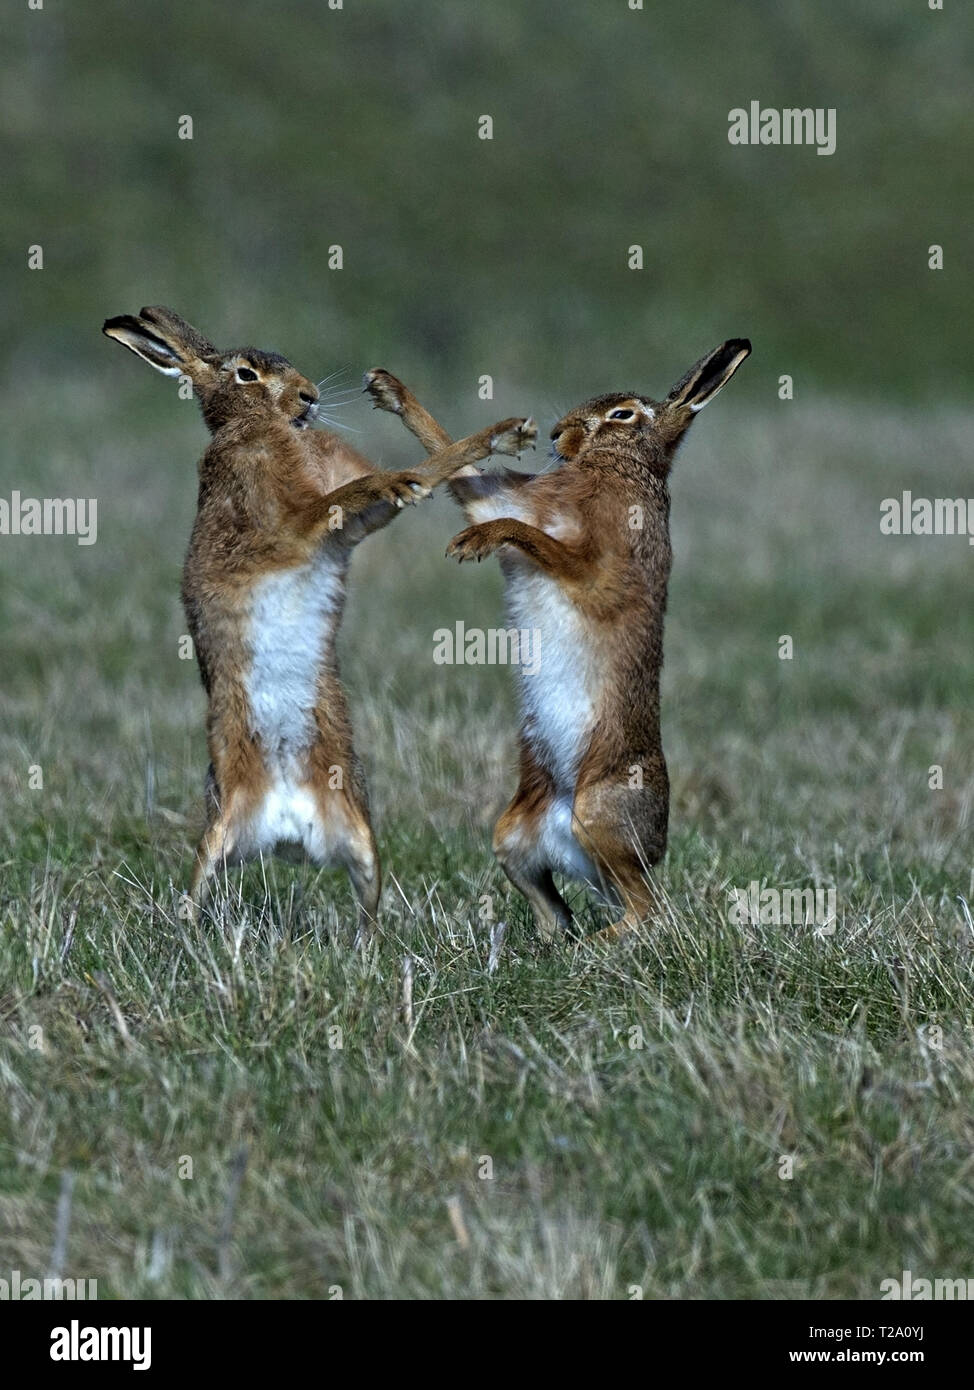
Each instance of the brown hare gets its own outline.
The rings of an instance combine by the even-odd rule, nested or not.
[[[453,539],[446,553],[462,562],[499,553],[511,625],[540,633],[540,660],[532,675],[521,675],[520,786],[495,827],[494,852],[509,878],[528,900],[542,934],[570,927],[570,912],[553,879],[553,872],[594,887],[622,910],[622,918],[602,935],[614,940],[656,910],[646,871],[661,859],[667,842],[669,787],[660,734],[660,681],[664,614],[671,563],[668,476],[678,445],[698,410],[708,404],[752,351],[747,339],[732,339],[699,360],[660,403],[638,393],[607,393],[573,409],[552,429],[553,453],[562,466],[550,473],[484,472],[470,466],[448,484],[472,524]],[[397,413],[430,453],[446,447],[450,438],[398,380],[379,370],[367,374],[366,385],[378,407]]]
[[[380,872],[362,767],[357,759],[335,652],[352,549],[361,539],[386,525],[404,505],[427,496],[456,469],[496,451],[516,453],[537,433],[529,420],[511,419],[445,449],[416,471],[382,472],[332,433],[308,429],[317,414],[319,390],[281,355],[252,348],[220,350],[169,308],[152,307],[107,320],[103,331],[164,374],[189,378],[212,437],[199,465],[198,508],[183,572],[182,597],[208,702],[207,733],[210,766],[206,781],[206,829],[201,839],[183,915],[194,918],[215,872],[285,846],[296,846],[318,865],[341,865],[347,868],[359,906],[359,938],[364,940],[375,921],[380,892]]]

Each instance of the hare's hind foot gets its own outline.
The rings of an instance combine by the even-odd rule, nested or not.
[[[370,827],[364,822],[354,840],[346,850],[346,866],[357,902],[357,918],[353,949],[367,949],[378,929],[378,910],[381,893],[381,873],[376,846]]]
[[[177,919],[189,925],[195,925],[199,922],[200,908],[200,903],[188,892],[181,895],[177,908]]]
[[[198,923],[201,910],[208,898],[214,877],[233,855],[237,839],[237,833],[229,818],[223,815],[206,829],[197,847],[194,866],[188,892],[182,896],[177,913],[180,920],[192,924]],[[210,787],[208,781],[207,798],[210,802]]]
[[[661,859],[666,843],[668,797],[665,788],[631,788],[619,779],[606,779],[577,788],[574,799],[572,825],[576,839],[597,870],[598,881],[608,899],[616,903],[623,914],[620,920],[595,935],[607,941],[620,941],[651,919],[660,917],[660,905],[656,890],[650,879],[650,869]]]
[[[532,784],[520,789],[497,823],[493,839],[494,855],[510,881],[528,901],[539,936],[549,942],[572,929],[571,910],[555,886],[550,859],[543,843],[544,829],[553,809],[551,798]]]
[[[617,947],[621,945],[633,945],[639,938],[640,931],[644,926],[644,920],[628,912],[617,921],[599,929],[584,938],[584,945],[592,947]]]

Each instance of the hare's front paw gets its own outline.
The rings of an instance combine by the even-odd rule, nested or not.
[[[364,390],[373,398],[373,408],[385,410],[400,415],[403,409],[402,398],[403,387],[397,378],[383,369],[371,369],[364,374],[363,382]]]
[[[502,422],[491,437],[490,444],[491,452],[517,456],[525,449],[534,446],[537,435],[537,426],[534,420],[530,418],[513,418]]]
[[[488,524],[472,525],[456,535],[449,543],[446,553],[447,558],[456,558],[460,564],[467,560],[481,560],[493,553],[498,543],[493,537]]]
[[[412,505],[431,496],[431,489],[419,473],[407,470],[379,476],[373,481],[378,500],[391,502],[398,510],[408,504]]]

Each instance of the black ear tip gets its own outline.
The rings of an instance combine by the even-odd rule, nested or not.
[[[748,355],[752,352],[752,345],[750,340],[745,338],[732,339],[726,346],[734,352],[743,352]]]
[[[127,314],[123,314],[106,319],[103,325],[103,332],[107,332],[110,329],[132,329],[139,330],[142,326],[139,319],[134,316]]]

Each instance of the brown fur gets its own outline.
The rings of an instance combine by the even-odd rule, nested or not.
[[[592,707],[578,733],[577,758],[559,758],[558,739],[544,736],[545,710],[526,709],[522,724],[520,786],[495,829],[494,850],[505,871],[530,902],[542,932],[567,927],[571,916],[551,874],[565,865],[550,848],[549,821],[560,799],[570,807],[571,836],[590,866],[595,884],[623,907],[622,920],[607,933],[613,938],[653,913],[656,905],[646,871],[662,857],[667,842],[669,785],[660,732],[660,686],[664,616],[671,563],[668,477],[674,454],[696,411],[713,397],[751,351],[747,340],[730,340],[692,367],[661,403],[633,392],[600,395],[569,412],[552,430],[553,450],[562,467],[548,474],[484,473],[471,467],[449,481],[450,490],[473,523],[451,540],[447,554],[461,561],[499,554],[511,603],[523,624],[541,630],[541,662],[547,646],[570,639],[591,671]],[[365,378],[378,407],[396,412],[428,450],[442,448],[449,437],[416,399],[389,374],[375,371]],[[547,575],[561,598],[552,608],[552,586],[537,588],[531,575]],[[516,607],[521,594],[537,595],[535,611]]]
[[[354,751],[351,726],[335,652],[351,551],[360,540],[389,523],[406,504],[418,501],[458,469],[496,450],[515,453],[535,436],[532,422],[511,419],[445,449],[417,470],[383,473],[332,433],[307,429],[317,411],[318,389],[282,356],[252,348],[221,351],[167,307],[153,307],[106,321],[103,331],[167,375],[190,377],[212,437],[200,463],[197,513],[183,573],[182,596],[208,702],[206,726],[210,763],[206,789],[207,824],[197,852],[185,914],[192,917],[220,869],[297,839],[318,862],[345,864],[359,903],[359,935],[364,938],[375,920],[380,890],[380,872],[362,767]],[[280,641],[265,626],[283,614]],[[316,626],[302,629],[302,603]],[[262,601],[271,615],[261,627]],[[271,711],[261,716],[254,699]]]

